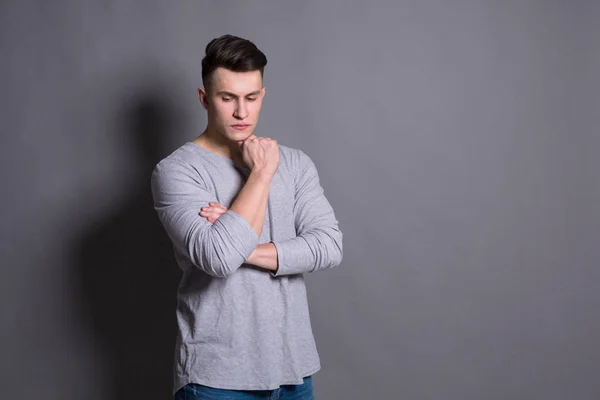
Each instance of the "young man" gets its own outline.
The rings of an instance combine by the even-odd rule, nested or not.
[[[265,91],[262,81],[266,57],[252,42],[229,34],[210,41],[202,65],[203,89],[198,89],[200,102],[207,111],[208,121],[206,129],[198,138],[183,145],[157,164],[152,175],[152,189],[155,209],[173,244],[176,260],[184,273],[177,291],[177,313],[178,332],[174,364],[174,392],[176,399],[226,398],[231,399],[313,399],[311,375],[321,369],[311,327],[303,273],[326,269],[339,265],[342,259],[342,235],[332,207],[324,195],[314,163],[304,152],[278,144],[276,140],[254,135]]]

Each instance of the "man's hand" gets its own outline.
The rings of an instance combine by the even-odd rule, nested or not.
[[[227,207],[217,202],[209,202],[209,206],[202,207],[199,215],[206,217],[209,222],[214,223],[221,215],[227,211]]]
[[[266,137],[258,137],[252,134],[246,140],[238,142],[244,163],[253,171],[272,177],[275,173],[279,164],[279,147],[276,140]]]

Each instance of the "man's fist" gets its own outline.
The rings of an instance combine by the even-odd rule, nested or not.
[[[238,142],[244,163],[249,167],[251,171],[256,170],[269,176],[273,176],[278,168],[279,160],[279,147],[276,140],[266,137],[257,137],[254,135],[250,135],[246,140]]]
[[[202,207],[199,215],[206,217],[209,222],[214,223],[221,215],[227,211],[227,207],[217,202],[209,202],[209,206]]]

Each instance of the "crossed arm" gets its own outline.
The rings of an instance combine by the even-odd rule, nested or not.
[[[269,243],[258,244],[246,261],[246,263],[250,264],[272,271],[277,272],[278,268],[278,257],[277,250],[274,244],[271,242]],[[209,202],[209,205],[201,208],[199,215],[207,219],[210,223],[214,223],[219,217],[227,211],[227,207],[217,202]]]
[[[340,265],[342,258],[342,235],[332,208],[324,195],[315,166],[310,158],[299,150],[291,168],[295,170],[294,183],[294,218],[296,237],[285,240],[276,240],[263,244],[258,244],[259,234],[255,222],[245,217],[246,202],[235,203],[228,209],[214,202],[214,194],[206,190],[194,167],[175,161],[164,161],[157,166],[152,176],[152,187],[155,209],[175,247],[189,259],[193,265],[210,275],[218,277],[226,277],[233,273],[244,263],[252,264],[267,270],[275,277],[325,269]],[[252,196],[255,192],[251,189],[247,194]],[[217,216],[214,207],[220,208]]]

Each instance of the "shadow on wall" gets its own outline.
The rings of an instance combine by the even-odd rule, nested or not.
[[[89,226],[89,230],[80,234],[81,242],[77,245],[76,296],[83,321],[107,364],[108,381],[111,386],[100,389],[112,400],[138,399],[153,400],[171,398],[172,370],[176,332],[176,290],[180,275],[174,257],[171,243],[161,225],[153,208],[150,184],[151,173],[157,162],[170,152],[160,148],[168,132],[175,123],[173,110],[158,97],[145,96],[130,104],[125,112],[123,133],[127,134],[132,144],[129,167],[136,170],[127,172],[135,184],[127,189],[129,195],[118,208]]]

